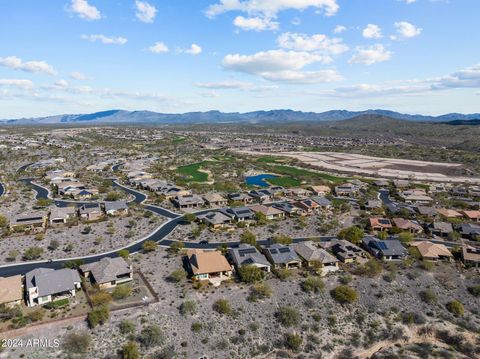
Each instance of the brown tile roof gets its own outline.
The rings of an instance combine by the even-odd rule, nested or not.
[[[478,210],[474,211],[463,211],[464,215],[470,219],[480,219],[480,211]]]
[[[2,278],[0,276],[0,304],[9,303],[17,301],[23,299],[22,282],[22,278],[19,274],[15,276],[8,277]]]
[[[186,251],[192,270],[193,274],[204,274],[220,272],[227,271],[231,271],[232,269],[230,265],[224,256],[220,252],[216,251],[207,251],[196,249]]]
[[[462,217],[462,214],[456,211],[455,210],[442,208],[443,209],[438,209],[437,212],[441,215],[448,218]]]
[[[432,258],[437,259],[440,257],[453,257],[452,253],[448,249],[445,245],[441,244],[434,243],[427,241],[418,241],[420,242],[415,242],[411,244],[411,245],[416,247],[420,253],[423,258]]]

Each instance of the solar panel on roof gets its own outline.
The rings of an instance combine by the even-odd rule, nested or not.
[[[380,241],[378,242],[377,243],[377,244],[379,248],[379,249],[383,249],[383,250],[387,249],[387,247],[385,243],[381,241]]]
[[[270,249],[270,253],[273,254],[278,254],[278,253],[277,249],[273,248],[274,249]]]
[[[290,249],[288,248],[280,248],[279,251],[281,253],[289,253],[290,251]]]
[[[380,219],[379,222],[380,224],[384,224],[385,225],[390,224],[390,221],[387,219]]]
[[[239,250],[239,254],[242,256],[246,255],[247,254],[252,254],[256,253],[256,250],[253,248],[249,248],[247,249],[243,249]]]

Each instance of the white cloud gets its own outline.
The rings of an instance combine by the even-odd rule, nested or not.
[[[334,29],[334,31],[333,29],[334,34],[339,34],[347,30],[347,28],[345,26],[341,25],[337,25]]]
[[[275,85],[256,85],[250,82],[239,81],[225,80],[227,81],[213,82],[200,82],[194,83],[195,87],[214,90],[241,90],[255,92],[264,92],[274,90],[279,87]]]
[[[57,81],[54,84],[55,86],[60,87],[68,87],[69,83],[65,80],[63,79],[61,79]]]
[[[0,65],[11,69],[25,71],[27,72],[44,73],[51,75],[56,75],[55,69],[45,61],[31,61],[23,62],[23,60],[15,56],[8,56],[10,57],[0,58]]]
[[[250,17],[246,18],[242,16],[238,16],[234,19],[233,23],[235,26],[243,30],[247,31],[251,30],[256,31],[277,30],[279,26],[279,23],[274,21],[270,18],[264,17]]]
[[[403,1],[407,4],[411,4],[416,2],[416,0],[405,0]]]
[[[377,39],[382,38],[382,34],[381,29],[378,25],[374,24],[369,24],[363,29],[362,34],[364,38],[375,39]]]
[[[98,41],[104,44],[114,44],[123,45],[127,43],[127,38],[123,37],[111,37],[100,34],[93,34],[91,35],[81,35],[81,39],[86,40],[92,42],[96,42]]]
[[[239,11],[251,14],[257,15],[259,14],[268,17],[276,17],[277,14],[282,11],[292,9],[301,11],[311,7],[324,11],[327,16],[335,15],[339,8],[336,0],[242,0],[220,0],[219,3],[209,6],[206,12],[207,16],[212,17],[230,11]]]
[[[376,44],[369,47],[357,47],[355,53],[349,61],[349,63],[356,63],[368,65],[372,65],[372,64],[385,61],[390,60],[392,54],[390,51],[386,50],[384,46],[380,44]]]
[[[177,52],[182,53],[184,53],[192,55],[198,55],[202,52],[202,48],[198,45],[197,44],[193,44],[187,49],[177,49]]]
[[[23,89],[31,89],[35,86],[31,80],[21,79],[0,79],[0,86],[13,87],[17,87]]]
[[[223,60],[222,64],[224,68],[231,70],[261,77],[267,80],[274,81],[296,83],[314,83],[336,81],[340,80],[341,76],[334,70],[329,69],[316,71],[300,71],[306,66],[315,63],[324,63],[330,59],[322,55],[306,52],[278,50],[270,50],[256,53],[252,55],[228,54]]]
[[[68,8],[68,10],[74,13],[83,19],[91,21],[92,20],[98,20],[102,17],[100,11],[94,6],[89,4],[87,0],[71,0],[71,4]]]
[[[206,98],[216,98],[220,97],[219,93],[215,91],[205,91],[200,93],[200,96]]]
[[[403,22],[396,22],[395,25],[399,38],[403,39],[415,37],[421,34],[421,33],[423,29],[405,21],[401,21]],[[396,37],[392,37],[392,39],[396,39]]]
[[[136,13],[136,17],[141,21],[147,23],[151,23],[154,21],[157,11],[157,9],[152,5],[145,1],[141,1],[137,0],[135,1]]]
[[[84,74],[80,72],[73,72],[69,74],[70,78],[77,80],[86,80],[87,78],[88,77]]]
[[[150,46],[148,49],[150,52],[155,53],[164,53],[169,52],[169,49],[167,45],[162,42],[155,42],[154,45]]]
[[[343,43],[341,38],[329,38],[328,36],[321,34],[316,34],[309,36],[305,34],[287,32],[282,34],[277,38],[277,42],[280,47],[286,49],[298,51],[314,51],[322,54],[333,55],[339,55],[349,50],[348,46]]]

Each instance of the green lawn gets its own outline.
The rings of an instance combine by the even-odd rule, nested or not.
[[[301,181],[291,177],[275,177],[277,178],[272,178],[265,180],[269,183],[276,186],[280,186],[288,188],[291,187],[297,187],[301,185]]]
[[[271,171],[277,174],[289,176],[296,178],[297,180],[301,179],[308,180],[324,180],[329,181],[335,183],[340,183],[345,182],[346,178],[338,177],[324,173],[319,173],[293,167],[282,165],[273,165],[269,167],[273,170]]]
[[[269,156],[262,156],[258,158],[257,157],[257,162],[262,163],[276,163],[281,161],[283,159],[279,157]]]
[[[184,166],[178,167],[177,172],[182,175],[185,176],[190,177],[186,180],[188,181],[197,182],[207,182],[208,180],[208,174],[206,173],[200,172],[199,169],[207,162],[200,162],[198,163],[192,164]]]

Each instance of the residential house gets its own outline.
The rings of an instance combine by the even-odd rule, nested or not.
[[[229,199],[234,202],[241,202],[245,204],[248,204],[253,202],[253,198],[250,196],[244,193],[230,193],[228,196]]]
[[[423,227],[416,221],[400,218],[392,218],[393,222],[396,228],[400,229],[400,230],[409,232],[413,234],[419,234],[423,232]]]
[[[127,203],[124,201],[113,201],[111,202],[104,202],[104,205],[105,213],[110,216],[121,216],[128,215],[129,213],[129,209]]]
[[[306,199],[302,200],[295,202],[295,206],[296,206],[306,213],[310,214],[320,209],[320,205],[315,201],[314,201],[311,199]]]
[[[369,220],[370,226],[373,231],[387,231],[392,228],[392,226],[391,221],[387,218],[371,217],[373,218],[369,218]]]
[[[478,248],[471,246],[467,245],[462,247],[462,259],[464,264],[468,266],[480,267],[480,248]]]
[[[59,169],[57,170],[53,170],[46,172],[45,178],[50,181],[55,178],[59,177],[66,178],[71,178],[75,176],[74,173],[75,172]]]
[[[370,211],[381,210],[383,209],[382,205],[382,201],[378,200],[370,200],[365,203],[365,210]]]
[[[304,198],[312,194],[311,193],[311,192],[303,188],[291,188],[289,189],[288,190],[287,195],[294,198]]]
[[[425,192],[420,190],[408,190],[410,191],[405,191],[399,194],[402,199],[403,199],[405,203],[414,204],[423,204],[427,205],[432,203],[434,199],[425,194]]]
[[[232,268],[225,257],[218,251],[206,251],[197,249],[187,250],[188,265],[194,280],[207,280],[215,285],[219,285],[222,281],[230,279],[232,275]]]
[[[26,273],[25,277],[26,295],[27,303],[29,307],[40,305],[70,297],[74,297],[76,294],[76,290],[80,289],[81,281],[78,272],[75,270],[66,268],[57,270],[46,268],[38,268]]]
[[[189,194],[191,195],[186,195],[176,196],[172,201],[174,205],[178,208],[182,209],[197,208],[203,206],[205,202],[204,201],[200,196],[193,194]]]
[[[249,192],[248,191],[248,195],[252,197],[253,199],[263,203],[264,202],[272,200],[274,195],[270,190],[266,189],[261,189],[263,190],[253,190]]]
[[[61,182],[57,184],[56,185],[59,194],[62,195],[69,196],[72,191],[77,190],[81,190],[86,188],[84,184],[80,182],[70,181],[66,181],[68,182]]]
[[[158,195],[164,196],[167,200],[171,200],[179,196],[186,196],[191,195],[191,191],[174,185],[172,184],[168,184],[155,191]]]
[[[93,188],[88,188],[80,189],[74,188],[66,191],[64,194],[72,197],[77,200],[85,200],[90,199],[98,195],[99,191],[97,189]]]
[[[295,245],[295,251],[300,257],[303,261],[306,267],[311,267],[320,266],[324,268],[326,272],[333,271],[338,269],[338,259],[333,256],[313,242],[311,241],[306,241]]]
[[[321,243],[322,247],[331,251],[338,258],[344,263],[362,262],[366,262],[368,258],[368,254],[364,250],[350,242],[345,240],[333,239],[333,240],[326,242]]]
[[[429,241],[417,241],[419,242],[414,242],[409,245],[416,247],[419,252],[421,257],[425,260],[437,261],[438,260],[449,260],[453,258],[453,255],[445,245],[436,243],[433,243]]]
[[[223,213],[216,211],[212,211],[207,213],[199,214],[197,217],[198,220],[206,224],[210,227],[214,229],[218,229],[223,228],[229,226],[232,222],[232,218],[228,216]]]
[[[471,210],[473,211],[463,211],[465,217],[472,221],[479,222],[480,222],[480,210],[474,210],[476,211]]]
[[[377,180],[373,182],[374,185],[381,188],[384,188],[389,186],[389,182],[386,180]]]
[[[24,214],[14,217],[10,222],[10,229],[15,232],[27,232],[31,231],[36,233],[44,231],[47,225],[48,217],[45,213],[40,212],[36,212],[28,215]]]
[[[117,286],[119,284],[129,282],[133,280],[133,271],[132,266],[125,261],[122,257],[117,257],[113,258],[105,257],[99,261],[87,264],[81,265],[80,270],[83,276],[91,281],[92,284],[97,284],[101,289],[105,289]]]
[[[322,196],[315,196],[310,198],[312,201],[316,202],[321,209],[327,209],[327,210],[332,208],[332,204],[331,201],[326,198]]]
[[[233,248],[229,249],[229,256],[237,269],[244,265],[251,265],[260,268],[266,272],[270,272],[271,266],[269,262],[265,256],[257,250],[256,246],[247,245],[249,244],[242,243],[237,248]]]
[[[0,277],[0,305],[4,305],[7,307],[13,307],[22,303],[23,297],[23,292],[22,275],[14,275],[16,276],[4,277]]]
[[[249,207],[250,209],[256,213],[259,213],[264,215],[267,220],[270,220],[281,219],[285,218],[285,212],[272,206],[272,207],[267,206],[263,205],[254,205]]]
[[[406,258],[409,253],[399,240],[394,239],[382,240],[378,238],[371,236],[365,236],[362,241],[364,247],[373,255],[377,258],[386,261],[402,260]]]
[[[398,189],[402,189],[407,188],[410,186],[410,181],[406,180],[394,180],[393,182],[394,186]]]
[[[331,191],[331,190],[329,186],[321,185],[318,186],[310,186],[308,189],[316,196],[325,196],[325,195],[330,193]]]
[[[446,218],[462,218],[463,216],[462,214],[456,211],[451,209],[441,208],[442,209],[437,209],[437,213],[442,216]]]
[[[221,209],[220,212],[238,222],[251,221],[255,220],[255,214],[250,208],[246,207],[238,207],[234,208],[229,208]]]
[[[103,212],[101,207],[100,204],[85,204],[78,208],[80,218],[83,220],[90,221],[95,221],[100,219],[103,218]]]
[[[426,206],[417,206],[416,209],[419,214],[430,217],[436,217],[438,214],[437,209],[432,207]]]
[[[480,239],[480,225],[470,224],[464,224],[460,226],[460,232],[462,236],[463,237],[468,238],[473,240]]]
[[[447,237],[453,232],[453,228],[451,223],[447,222],[436,222],[438,221],[431,223],[428,227],[429,230],[432,235],[442,237]]]
[[[228,204],[228,200],[218,193],[208,193],[203,196],[203,200],[204,199],[206,204],[210,206],[221,207],[225,206]]]
[[[264,252],[269,261],[273,264],[274,268],[278,267],[287,269],[294,268],[299,268],[301,265],[301,260],[296,253],[293,246],[289,246],[277,243],[271,245],[264,248]]]
[[[301,210],[303,212],[301,209],[288,202],[283,202],[279,203],[275,203],[271,206],[278,209],[284,212],[286,215],[291,216],[297,215],[300,214]]]
[[[50,213],[50,217],[49,221],[51,225],[56,224],[64,224],[71,220],[75,218],[77,214],[77,210],[74,206],[60,207],[56,207],[56,206],[51,209]]]
[[[358,194],[359,190],[359,189],[356,185],[349,183],[347,184],[340,185],[335,187],[335,194],[338,196],[343,196],[352,197]]]

